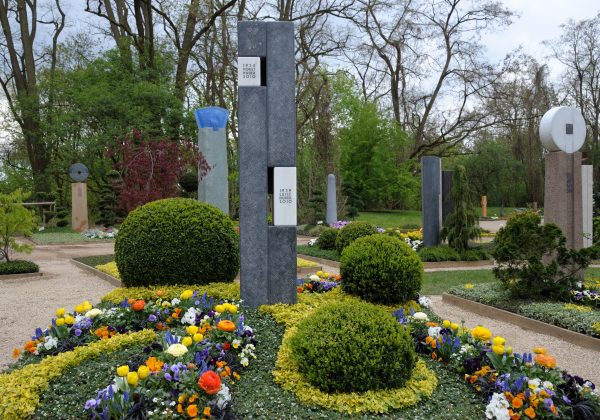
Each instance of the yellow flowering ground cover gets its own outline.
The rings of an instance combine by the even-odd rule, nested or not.
[[[110,275],[118,279],[120,279],[120,274],[119,272],[115,261],[113,261],[106,264],[98,265],[95,268],[100,271]]]
[[[434,373],[426,367],[422,361],[418,361],[412,377],[403,388],[372,391],[361,393],[340,393],[328,394],[311,385],[302,376],[297,365],[291,358],[290,340],[296,331],[296,327],[303,318],[320,306],[336,302],[361,301],[357,298],[343,293],[338,287],[326,293],[318,294],[298,294],[298,305],[287,305],[281,304],[260,306],[259,310],[273,317],[278,323],[282,323],[287,327],[278,354],[276,369],[273,373],[276,382],[285,389],[297,395],[303,403],[313,404],[343,412],[353,413],[366,412],[384,413],[390,410],[415,405],[428,399],[432,394],[437,385],[437,379]],[[412,301],[403,305],[394,306],[374,305],[393,311],[402,308],[406,311],[414,310],[419,311],[420,307],[416,302]]]
[[[303,259],[297,258],[297,266],[298,268],[309,267],[314,267],[318,266],[318,264],[311,261],[308,261]]]
[[[34,412],[39,403],[40,395],[47,390],[51,381],[62,375],[64,371],[96,357],[103,353],[112,353],[133,345],[153,342],[157,338],[153,330],[145,330],[125,335],[116,335],[111,339],[98,341],[87,346],[77,347],[72,351],[46,357],[38,364],[31,364],[9,373],[0,374],[0,418],[4,420],[14,420],[25,419]]]
[[[225,300],[233,299],[240,300],[240,283],[232,283],[211,283],[207,285],[178,285],[160,286],[162,285],[143,287],[119,288],[113,290],[100,299],[103,301],[109,301],[116,305],[122,302],[123,300],[132,298],[138,300],[152,301],[161,298],[164,300],[171,300],[175,298],[179,298],[184,291],[190,289],[197,291],[201,294],[206,292],[208,296],[218,299]],[[158,295],[156,291],[162,291],[163,295]]]

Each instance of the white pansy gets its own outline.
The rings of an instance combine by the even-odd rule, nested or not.
[[[175,298],[171,301],[171,305],[175,305],[181,302],[180,301],[180,300],[176,298]]]
[[[89,318],[94,317],[103,313],[103,311],[98,309],[90,309],[85,315],[86,318]]]
[[[429,298],[425,297],[419,297],[419,305],[423,306],[428,309],[429,309],[430,305],[431,305],[431,301]]]
[[[315,281],[319,281],[319,277],[316,275],[311,275],[310,278],[310,280]]]
[[[510,406],[509,402],[503,394],[494,394],[486,407],[486,415],[487,419],[494,420],[510,420],[510,415],[508,409]]]
[[[57,345],[57,341],[54,337],[50,336],[48,336],[45,340],[44,347],[47,349],[45,350],[49,350],[56,347]]]
[[[438,336],[441,329],[441,327],[430,327],[428,330],[428,335],[433,338],[436,339],[437,339]]]
[[[222,410],[231,399],[231,395],[229,391],[229,388],[224,384],[222,384],[221,390],[216,394],[217,400],[213,400],[208,402],[208,406],[218,406]]]

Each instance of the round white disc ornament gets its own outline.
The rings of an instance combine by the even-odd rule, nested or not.
[[[586,135],[586,128],[585,121],[581,113],[578,109],[571,107],[555,107],[545,113],[540,123],[539,131],[540,139],[544,147],[550,152],[563,151],[569,153],[573,153],[579,150],[583,145]]]

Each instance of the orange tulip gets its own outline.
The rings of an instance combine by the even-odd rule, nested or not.
[[[164,295],[164,291],[160,290],[158,290],[154,293],[159,296],[163,296]]]
[[[536,364],[543,366],[547,368],[556,368],[556,361],[554,357],[546,355],[547,354],[538,354],[535,359]]]
[[[218,323],[217,327],[221,330],[230,332],[235,330],[236,327],[234,323],[228,320],[223,320]]]
[[[135,301],[135,302],[132,306],[135,311],[137,311],[142,310],[145,306],[146,305],[145,301],[141,300],[137,300],[139,301]]]

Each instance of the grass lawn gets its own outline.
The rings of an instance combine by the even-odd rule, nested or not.
[[[115,254],[109,254],[105,255],[92,256],[75,258],[73,259],[84,264],[92,267],[96,267],[97,265],[101,265],[106,264],[115,260]]]
[[[487,207],[487,217],[500,217],[500,207]],[[513,209],[517,209],[520,207],[505,207],[504,210],[504,216],[507,217],[509,216]],[[476,214],[480,216],[481,218],[481,207],[479,207],[474,210],[476,210]]]
[[[420,293],[423,295],[440,295],[452,287],[467,284],[472,284],[487,283],[496,281],[491,270],[468,270],[446,271],[441,271],[426,273],[424,283]],[[589,268],[585,270],[584,278],[600,278],[600,268]]]
[[[388,213],[368,212],[362,211],[358,213],[361,215],[355,219],[358,221],[366,221],[382,228],[395,228],[410,223],[417,224],[418,226],[422,226],[422,211],[391,211]]]
[[[61,243],[90,242],[114,242],[114,239],[97,239],[89,238],[79,233],[74,231],[68,226],[66,227],[47,227],[41,231],[34,232],[32,236],[34,241],[40,244]]]

